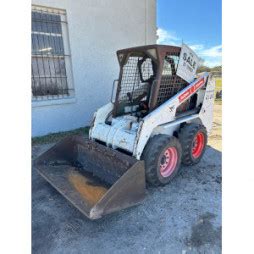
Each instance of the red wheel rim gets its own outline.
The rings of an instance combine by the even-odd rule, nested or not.
[[[198,132],[195,137],[193,141],[192,148],[192,155],[194,158],[198,158],[202,154],[204,147],[205,141],[205,137],[203,133],[202,132]]]
[[[160,172],[163,177],[169,177],[174,171],[176,167],[178,159],[178,155],[177,150],[175,147],[170,147],[166,149],[161,159],[160,166]]]

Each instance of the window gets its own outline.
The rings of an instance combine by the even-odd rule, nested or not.
[[[68,97],[74,94],[72,80],[70,52],[69,47],[66,15],[65,11],[33,6],[32,9],[32,90],[33,100],[64,98]]]

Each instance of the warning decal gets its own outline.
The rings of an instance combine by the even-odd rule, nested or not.
[[[180,102],[181,102],[187,98],[191,95],[195,93],[203,84],[204,86],[205,81],[204,76],[203,78],[198,81],[198,82],[191,86],[191,87],[178,97],[179,101]]]

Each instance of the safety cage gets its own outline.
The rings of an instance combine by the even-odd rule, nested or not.
[[[179,47],[159,45],[146,46],[126,49],[117,51],[117,54],[120,66],[120,72],[118,86],[116,92],[113,114],[115,116],[132,113],[138,110],[141,106],[148,113],[166,101],[188,85],[188,83],[180,77],[176,75],[180,54],[181,48]]]

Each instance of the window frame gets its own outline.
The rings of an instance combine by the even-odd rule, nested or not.
[[[64,60],[67,86],[68,94],[45,95],[41,95],[35,96],[32,94],[32,107],[41,106],[56,104],[69,103],[76,102],[73,78],[72,67],[71,54],[69,36],[68,29],[67,14],[65,10],[56,8],[47,7],[36,5],[32,5],[31,12],[36,11],[43,13],[44,12],[47,14],[54,14],[60,16],[61,31],[61,35],[63,44],[63,54],[55,55],[57,54],[45,54],[38,55],[33,53],[33,47],[31,57],[32,60],[31,65],[33,64],[33,60],[37,57],[43,59],[44,57],[49,59],[53,59],[57,57],[65,59]],[[38,78],[47,78],[44,70],[44,76],[40,77],[40,74]],[[36,31],[31,31],[31,35],[36,33],[40,33]],[[58,79],[63,78],[62,74],[59,75]],[[37,78],[32,74],[32,79]],[[49,68],[52,63],[49,63],[48,69]],[[56,73],[56,69],[54,69],[54,73]],[[59,63],[59,68],[62,68]],[[44,34],[47,32],[40,32]],[[53,61],[53,62],[55,66],[55,61]],[[37,65],[38,70],[39,72],[39,68]],[[53,78],[52,76],[49,78]]]

